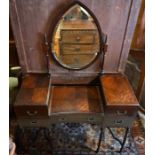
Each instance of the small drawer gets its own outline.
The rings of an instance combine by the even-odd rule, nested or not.
[[[133,116],[135,116],[137,112],[138,108],[139,107],[127,107],[121,106],[123,107],[119,106],[121,107],[114,107],[110,106],[112,107],[106,107],[105,112],[107,114],[111,114],[117,116],[130,116],[128,117]]]
[[[29,117],[27,118],[32,117],[37,117],[48,116],[48,107],[44,106],[16,106],[14,107],[15,111],[17,117]]]
[[[51,122],[54,123],[58,123],[63,122],[70,123],[68,122],[73,123],[88,123],[97,124],[101,124],[103,121],[103,115],[101,114],[95,114],[97,115],[93,114],[95,115],[87,114],[62,114],[58,115],[51,115]]]
[[[130,114],[130,111],[129,111],[125,109],[112,109],[110,110],[106,110],[106,113],[111,114],[118,116],[126,116]]]
[[[64,43],[89,43],[91,44],[96,42],[95,38],[96,40],[97,31],[95,30],[88,30],[84,31],[78,30],[61,30],[61,42]]]
[[[97,124],[101,124],[103,122],[103,118],[104,118],[103,114],[99,114],[95,115],[96,114],[93,115],[89,115],[86,119],[87,123]]]
[[[110,115],[105,115],[103,123],[105,127],[131,127],[134,120],[134,117],[129,117],[125,116],[127,117],[123,116],[125,117],[120,116]]]
[[[91,45],[85,45],[81,44],[83,45],[80,45],[76,44],[78,45],[66,44],[62,44],[61,48],[61,52],[62,56],[64,54],[76,54],[74,55],[81,54],[94,54],[98,52],[99,52],[99,46],[93,44]]]
[[[19,122],[20,127],[48,127],[50,123],[50,119],[39,119],[35,118],[37,119],[18,119],[18,124]]]
[[[65,115],[51,115],[50,118],[51,119],[51,123],[56,123],[67,122],[68,120]]]

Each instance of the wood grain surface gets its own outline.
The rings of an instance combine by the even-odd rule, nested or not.
[[[49,81],[49,75],[47,74],[28,74],[23,77],[22,85],[21,88],[18,93],[16,99],[14,106],[15,112],[17,116],[25,117],[29,117],[36,116],[34,117],[48,116],[48,102],[47,97],[48,93]]]
[[[100,77],[102,87],[105,97],[107,106],[138,106],[138,102],[136,98],[132,88],[128,80],[124,75],[118,74],[106,74],[108,75],[104,75]]]
[[[92,86],[55,86],[53,89],[52,93],[51,106],[51,112],[54,113],[62,112],[75,113],[77,112],[82,113],[98,113],[102,112],[102,105],[99,92],[98,87]]]

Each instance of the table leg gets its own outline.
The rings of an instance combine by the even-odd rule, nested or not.
[[[117,152],[121,153],[125,144],[127,137],[127,133],[128,135],[129,128],[127,126],[123,140],[123,142],[120,141],[122,140],[120,140],[116,137],[115,136],[109,127],[108,126],[109,131],[114,139],[120,143],[121,147],[119,151]]]
[[[100,132],[99,141],[98,142],[98,146],[95,152],[98,153],[99,151],[102,139],[103,132],[103,128],[101,126]]]
[[[119,153],[121,153],[126,141],[129,129],[127,126],[125,133],[125,135],[123,139],[123,142],[120,149]]]

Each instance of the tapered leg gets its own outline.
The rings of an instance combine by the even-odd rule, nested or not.
[[[125,144],[127,137],[127,133],[128,135],[129,128],[127,126],[123,140],[123,142],[120,141],[122,140],[120,140],[116,137],[115,136],[109,127],[108,128],[108,129],[114,139],[120,143],[121,147],[119,151],[117,152],[121,153]]]
[[[103,131],[103,127],[101,127],[100,132],[99,141],[98,142],[98,146],[95,152],[98,153],[99,151],[102,139]]]
[[[120,149],[119,153],[121,153],[126,141],[129,129],[130,128],[126,128],[125,136],[124,137],[123,142]]]

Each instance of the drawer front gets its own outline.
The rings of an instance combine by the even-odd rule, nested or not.
[[[131,117],[136,115],[138,110],[138,107],[128,107],[122,106],[118,107],[114,107],[110,106],[112,107],[106,107],[105,110],[106,114],[112,114],[116,116],[131,116]]]
[[[93,114],[95,115],[91,114],[61,114],[57,115],[51,115],[51,123],[65,122],[69,123],[67,122],[76,123],[88,123],[97,124],[101,124],[103,121],[103,115],[101,114],[95,114],[97,115]]]
[[[31,118],[35,117],[48,116],[48,107],[44,106],[15,106],[14,109],[17,117],[22,117]]]
[[[18,124],[19,122],[20,127],[49,127],[50,121],[50,119],[39,119],[35,118],[37,119],[18,119]]]
[[[96,42],[95,37],[96,39],[95,34],[96,36],[96,30],[88,30],[84,31],[80,30],[71,30],[73,31],[69,30],[62,30],[60,36],[61,34],[61,41],[64,43],[87,43],[92,44]]]
[[[79,45],[75,45],[67,44],[62,44],[61,48],[61,52],[62,56],[64,54],[76,54],[74,55],[81,54],[94,54],[98,52],[99,52],[99,46],[95,45],[81,45],[83,44]]]
[[[124,117],[120,116],[110,115],[105,115],[103,123],[105,127],[131,127],[135,117],[133,116],[134,117],[129,117],[125,116],[127,117],[123,116]]]

